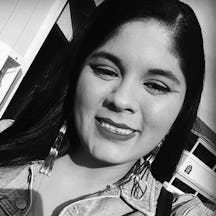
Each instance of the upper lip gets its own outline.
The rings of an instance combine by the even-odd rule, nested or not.
[[[123,123],[118,123],[113,121],[113,120],[108,118],[96,117],[96,118],[99,122],[102,121],[106,123],[110,124],[116,127],[124,129],[128,129],[134,131],[136,131],[127,125]]]

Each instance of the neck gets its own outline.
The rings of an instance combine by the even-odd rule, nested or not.
[[[113,184],[127,174],[127,173],[131,168],[134,165],[135,161],[130,162],[121,164],[110,164],[100,161],[99,161],[91,156],[87,151],[82,148],[78,148],[73,154],[67,155],[60,159],[63,164],[64,162],[64,167],[66,166],[73,177],[79,178],[83,185],[86,183],[88,186],[93,185],[104,186]]]

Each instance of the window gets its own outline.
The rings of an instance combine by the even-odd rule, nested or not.
[[[212,169],[215,166],[216,162],[216,156],[207,149],[200,143],[194,151],[193,154],[197,157],[204,163]]]
[[[173,182],[172,181],[172,185],[176,187],[182,191],[186,193],[190,193],[194,194],[196,191],[192,188],[180,180],[181,179],[175,178]]]

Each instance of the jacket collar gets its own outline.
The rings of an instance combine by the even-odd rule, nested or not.
[[[125,202],[132,206],[134,208],[145,214],[150,216],[154,216],[156,211],[156,206],[159,195],[162,185],[160,182],[156,181],[156,180],[152,175],[150,171],[146,173],[142,180],[141,180],[139,185],[140,185],[141,190],[144,192],[143,196],[139,199],[135,198],[132,193],[134,183],[132,178],[128,183],[127,183],[121,187],[121,192],[120,196],[125,200]]]
[[[123,199],[128,205],[137,210],[149,216],[154,216],[156,212],[157,199],[158,199],[162,185],[162,184],[153,177],[150,171],[149,171],[147,172],[146,172],[139,184],[140,188],[144,192],[143,196],[139,199],[135,198],[133,195],[134,180],[133,176],[130,178],[128,182],[119,187],[113,185],[109,186],[104,190],[100,192],[95,193],[92,197],[104,196],[109,197],[119,197]]]

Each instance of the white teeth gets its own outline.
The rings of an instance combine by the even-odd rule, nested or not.
[[[118,128],[114,126],[104,122],[100,122],[101,126],[114,133],[122,135],[129,135],[133,133],[133,130],[127,129]]]

